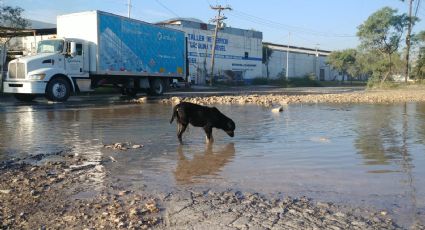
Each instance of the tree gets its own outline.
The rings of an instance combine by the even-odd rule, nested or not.
[[[409,17],[405,14],[397,15],[397,10],[388,7],[384,7],[371,15],[363,24],[358,27],[357,37],[359,37],[362,49],[373,51],[377,51],[388,59],[388,62],[385,66],[384,76],[378,76],[381,80],[381,85],[386,80],[388,76],[392,74],[393,61],[392,60],[393,54],[398,51],[400,44],[403,32],[409,22]]]
[[[15,7],[5,6],[0,8],[0,44],[1,50],[5,51],[8,43],[13,37],[17,36],[18,32],[28,26],[30,23],[21,16],[24,10],[19,7]],[[3,64],[4,57],[0,57],[1,63],[0,61],[1,68],[0,77],[3,72],[4,68]],[[4,56],[7,53],[2,52]]]
[[[273,52],[273,49],[272,49],[266,45],[263,45],[262,48],[262,63],[266,65],[266,74],[267,76],[265,77],[269,78],[269,69],[268,67],[269,61]]]
[[[425,31],[421,31],[421,32],[416,35],[415,35],[413,40],[419,44],[420,44],[418,57],[417,58],[416,64],[413,69],[412,74],[415,79],[425,79],[425,35]]]
[[[348,75],[353,76],[351,77],[356,77],[358,72],[356,66],[356,59],[357,51],[354,49],[345,49],[347,50],[337,51],[331,52],[331,53],[328,57],[327,63],[332,66],[332,68],[342,73],[342,81],[344,81],[345,76]]]

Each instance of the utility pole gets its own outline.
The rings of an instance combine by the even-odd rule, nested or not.
[[[128,0],[128,18],[130,18],[131,14],[131,9],[132,5],[131,4],[131,0]]]
[[[407,32],[406,39],[406,60],[405,79],[405,83],[407,83],[409,76],[409,60],[410,52],[411,40],[412,22],[412,9],[413,1],[415,0],[409,0],[409,20]]]
[[[265,61],[266,67],[266,77],[268,80],[269,76],[269,71],[268,66],[269,62],[268,57],[268,48],[269,50],[268,46],[266,46],[265,51],[266,63]]]
[[[287,50],[286,57],[286,80],[289,80],[289,46],[291,33],[289,31],[288,38]]]
[[[321,45],[317,43],[315,47],[315,52],[314,67],[314,73],[317,81],[318,79],[319,81],[319,76],[316,74],[318,73],[317,68],[319,66],[317,62],[318,62],[319,53],[318,52],[318,46]]]
[[[216,10],[218,11],[218,15],[213,19],[212,18],[212,22],[216,22],[216,25],[213,38],[213,42],[211,58],[211,67],[210,82],[210,86],[212,86],[213,82],[214,73],[214,69],[215,53],[216,43],[218,31],[222,21],[226,19],[228,19],[227,18],[221,15],[221,11],[226,10],[231,10],[233,9],[229,6],[224,7],[220,5],[216,5],[218,6],[211,6],[210,5],[211,9]]]

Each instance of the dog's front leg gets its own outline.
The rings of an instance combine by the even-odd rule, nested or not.
[[[204,130],[206,134],[206,142],[208,143],[212,143],[214,140],[212,134],[212,127],[208,126],[206,126],[205,125]]]

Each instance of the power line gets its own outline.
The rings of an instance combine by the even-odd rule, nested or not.
[[[179,15],[170,9],[158,0],[155,0],[158,4],[168,11],[172,14],[177,17],[181,17]]]
[[[210,1],[209,0],[205,0],[208,6],[211,6],[212,5]]]
[[[290,35],[295,37],[300,38],[306,42],[311,43],[315,43],[317,42],[316,38],[317,36],[305,33],[294,33],[291,32],[292,30],[279,26],[271,24],[252,21],[253,23],[259,24],[265,26],[263,27],[272,28],[275,32],[277,28],[279,31],[278,32],[283,34],[289,32],[293,33],[292,34]],[[351,39],[357,39],[357,36],[347,37],[327,36],[327,40],[339,40],[344,39],[342,40]],[[322,41],[323,47],[328,47],[328,49],[332,49],[333,44],[330,44],[333,42],[329,41],[328,43],[324,42],[324,44]],[[241,17],[234,15],[236,14],[231,14],[232,18],[237,19],[243,20],[239,18]],[[250,19],[244,19],[246,18],[242,19],[246,21],[251,21]],[[276,41],[277,42],[281,42],[281,38]],[[297,42],[300,39],[296,39]],[[263,28],[263,32],[267,30],[264,30]],[[286,30],[284,31],[280,31],[282,30]],[[299,46],[303,46],[305,45],[301,45]]]
[[[418,2],[415,10],[415,16],[416,18],[417,14],[422,15],[420,16],[425,17],[425,10],[419,2],[420,2],[420,0],[416,1]],[[408,1],[402,1],[402,3],[409,4]]]
[[[417,16],[418,10],[420,6],[420,0],[418,0],[416,5],[415,14],[415,18]]]
[[[423,5],[419,4],[418,10],[419,9],[418,11],[421,16],[425,17],[425,8],[423,8]]]
[[[236,17],[258,24],[274,28],[284,29],[295,33],[301,33],[325,37],[356,37],[355,35],[345,34],[338,34],[322,32],[312,30],[300,27],[293,26],[266,19],[251,15],[240,11],[234,10],[231,14]]]
[[[321,44],[322,49],[328,50],[332,50],[334,46],[336,41],[341,41],[339,40],[344,39],[345,42],[348,39],[358,39],[354,37],[352,38],[340,38],[336,37],[338,38],[332,39],[332,38],[324,40],[320,42]],[[309,44],[313,44],[317,43],[317,40],[313,38],[303,36],[303,35],[298,34],[294,34],[293,37],[294,37],[294,41],[297,41],[297,43],[302,44],[304,43]],[[303,46],[305,45],[301,45],[299,46]]]

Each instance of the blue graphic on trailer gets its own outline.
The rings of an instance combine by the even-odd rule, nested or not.
[[[139,72],[155,73],[170,74],[182,76],[185,68],[184,46],[185,40],[183,32],[176,31],[159,27],[129,19],[103,14],[99,14],[99,64],[101,71],[116,71]]]

